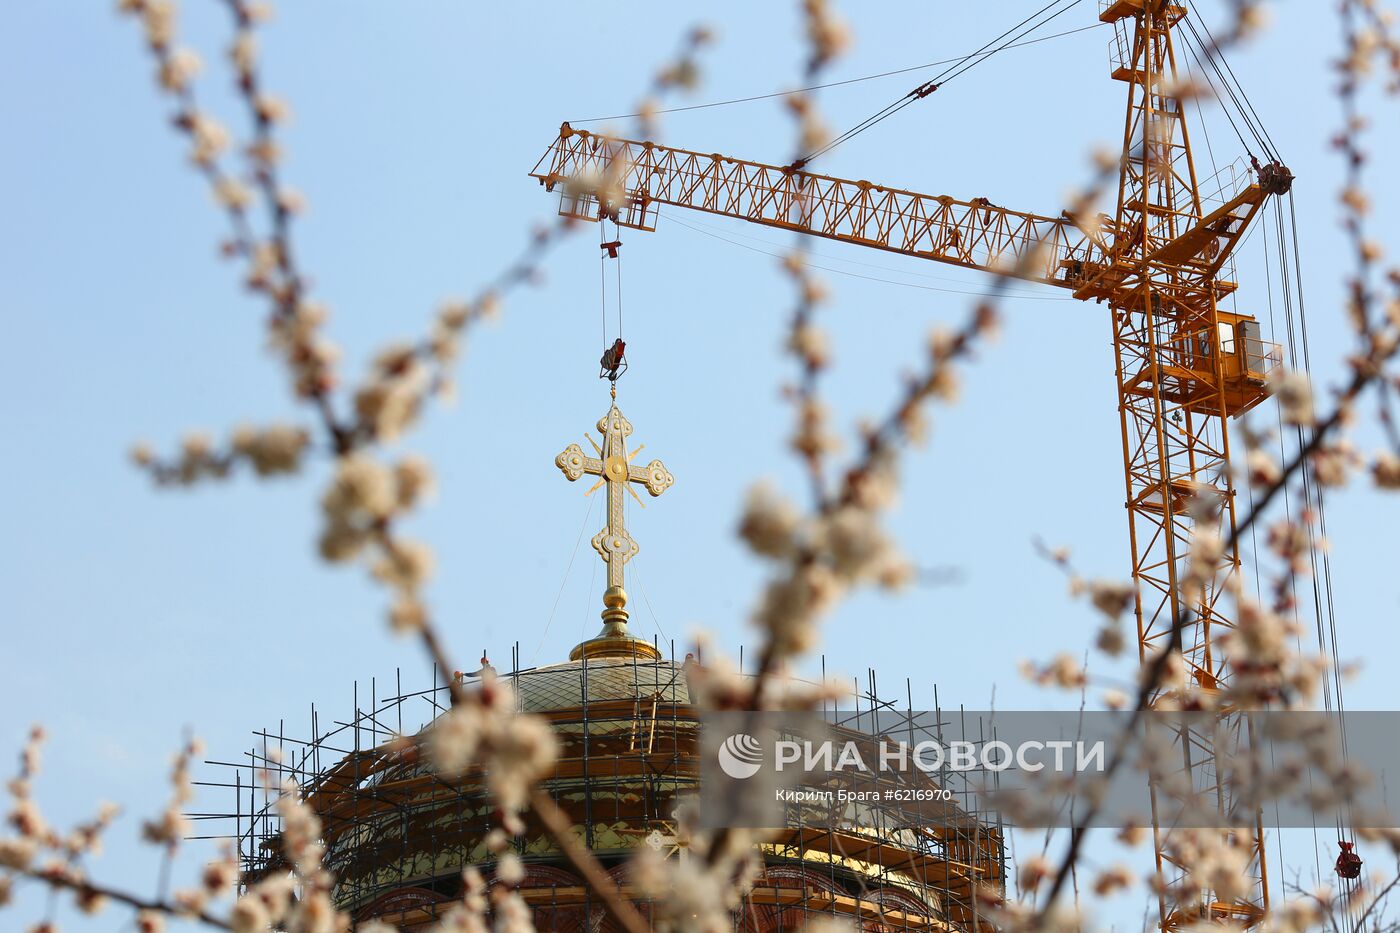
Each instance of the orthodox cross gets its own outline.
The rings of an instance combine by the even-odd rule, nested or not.
[[[572,444],[556,457],[556,464],[570,481],[575,481],[586,474],[600,477],[587,494],[607,485],[607,513],[605,527],[594,536],[591,543],[608,568],[608,587],[622,589],[625,564],[639,551],[639,547],[626,528],[624,512],[624,495],[629,494],[642,506],[642,501],[631,484],[644,485],[651,497],[659,496],[674,483],[674,478],[659,460],[653,460],[643,468],[631,464],[644,445],[628,453],[626,445],[633,428],[614,402],[608,412],[596,425],[604,439],[601,447],[588,435],[584,435],[598,456],[588,456],[578,444]]]

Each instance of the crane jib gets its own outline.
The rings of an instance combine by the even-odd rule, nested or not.
[[[754,162],[575,130],[566,124],[530,174],[550,191],[561,191],[560,213],[588,221],[606,217],[635,229],[654,230],[658,207],[663,204],[742,219],[747,221],[1068,288],[1077,288],[1083,275],[1109,261],[1113,220],[1102,214],[1079,220],[1016,211],[995,204],[986,196],[962,200],[801,171],[793,167]]]

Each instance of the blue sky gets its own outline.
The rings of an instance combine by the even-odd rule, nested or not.
[[[5,681],[0,743],[16,750],[30,721],[45,721],[53,737],[40,798],[57,821],[73,820],[104,796],[128,806],[101,873],[148,886],[156,859],[134,843],[137,818],[161,806],[167,755],[190,726],[224,759],[251,744],[250,729],[303,720],[311,702],[347,711],[354,679],[427,676],[423,656],[381,625],[383,597],[356,572],[322,566],[313,554],[323,465],[296,479],[155,492],[124,458],[139,437],[170,447],[184,430],[297,417],[277,364],[261,351],[263,311],[215,254],[222,223],[170,130],[135,29],[104,4],[17,4],[0,35],[0,170],[8,181],[0,223],[0,428],[7,439],[0,560]],[[630,112],[641,87],[696,20],[694,7],[626,2],[591,6],[574,20],[527,5],[426,3],[288,3],[264,34],[266,81],[293,104],[286,175],[310,199],[297,244],[354,375],[379,343],[421,333],[440,299],[466,293],[505,264],[555,204],[526,175],[564,120]],[[1067,601],[1062,577],[1032,554],[1034,536],[1070,545],[1087,574],[1125,576],[1128,558],[1108,311],[1027,286],[1006,302],[1004,337],[967,373],[962,404],[933,414],[933,446],[910,457],[895,532],[922,566],[957,568],[958,583],[849,600],[824,631],[828,667],[861,677],[873,666],[888,691],[911,678],[915,706],[948,703],[1039,708],[1078,702],[1022,684],[1017,660],[1085,650],[1096,623],[1090,608]],[[775,232],[705,216],[664,216],[656,234],[624,233],[626,333],[633,362],[618,396],[641,441],[676,474],[676,487],[631,519],[643,552],[630,569],[656,616],[634,598],[634,628],[680,640],[701,626],[731,649],[756,641],[744,619],[764,570],[746,560],[731,531],[746,487],[760,476],[801,494],[801,475],[784,450],[790,415],[778,392],[790,288],[768,255],[790,245]],[[511,298],[502,321],[471,340],[456,408],[435,410],[403,446],[436,462],[441,493],[414,527],[439,553],[432,603],[457,657],[506,659],[518,639],[525,663],[551,663],[597,629],[601,575],[585,542],[565,577],[589,501],[554,468],[553,455],[590,428],[609,403],[595,370],[599,341],[597,249],[592,228],[551,255],[544,285]],[[825,172],[1053,214],[1089,174],[1088,153],[1121,137],[1124,86],[1107,78],[1107,27],[1004,53],[826,157]],[[1334,218],[1340,166],[1325,144],[1337,122],[1327,64],[1338,39],[1327,5],[1292,3],[1276,9],[1273,28],[1231,62],[1296,176],[1313,358],[1320,381],[1334,383],[1346,338],[1338,300],[1346,255]],[[821,241],[814,245],[836,301],[823,315],[837,352],[825,389],[843,429],[887,408],[934,324],[961,321],[978,274]],[[1397,588],[1386,528],[1398,506],[1359,489],[1332,498],[1328,511],[1342,652],[1367,666],[1347,694],[1352,708],[1392,708]],[[903,3],[851,8],[857,44],[829,78],[857,77],[968,53],[1041,4],[1020,0],[999,4]],[[717,34],[695,103],[790,88],[801,65],[795,4],[722,3],[704,9]],[[791,126],[777,100],[666,116],[663,142],[774,162],[791,154]],[[851,125],[924,80],[915,73],[832,88],[820,97],[834,128]],[[220,4],[190,2],[185,27],[209,65],[203,92],[231,118],[221,54],[226,26]],[[1240,308],[1264,309],[1261,236],[1241,256]],[[1205,115],[1212,150],[1221,165],[1242,153],[1222,117]],[[1394,120],[1380,119],[1371,148],[1395,151]],[[1080,4],[1051,29],[1093,23],[1092,4]],[[1380,207],[1395,205],[1394,175],[1373,178]],[[1395,240],[1393,215],[1379,211],[1376,232]]]

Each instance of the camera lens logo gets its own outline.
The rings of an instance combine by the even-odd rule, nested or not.
[[[761,768],[763,759],[762,748],[758,740],[747,734],[740,733],[729,736],[720,746],[717,753],[718,761],[722,771],[732,779],[746,779],[755,775]]]

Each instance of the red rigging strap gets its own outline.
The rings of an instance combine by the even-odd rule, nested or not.
[[[615,383],[622,373],[626,371],[628,365],[625,356],[625,343],[621,338],[617,338],[614,342],[603,354],[600,360],[600,371],[599,378],[606,378]]]
[[[1339,840],[1340,853],[1335,864],[1335,871],[1338,876],[1345,879],[1357,879],[1360,875],[1362,860],[1354,850],[1354,843]]]

